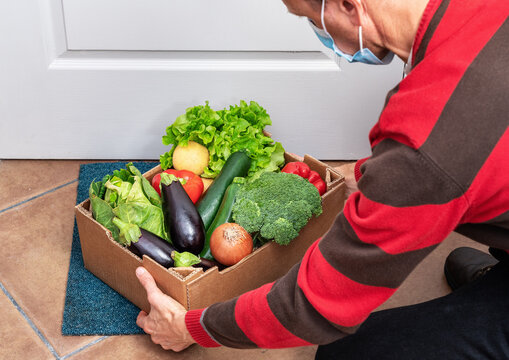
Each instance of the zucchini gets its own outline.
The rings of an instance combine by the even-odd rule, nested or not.
[[[197,209],[203,221],[204,227],[207,231],[215,217],[227,188],[232,182],[235,177],[242,177],[246,176],[251,165],[251,161],[247,154],[243,151],[238,151],[230,155],[230,156],[226,161],[218,176],[212,183],[203,197],[197,205]]]
[[[210,260],[214,260],[210,250],[210,239],[214,231],[218,226],[223,224],[232,222],[232,211],[236,196],[238,192],[242,185],[237,183],[231,183],[228,187],[223,198],[218,211],[206,233],[205,242],[202,252],[200,253],[200,257]]]

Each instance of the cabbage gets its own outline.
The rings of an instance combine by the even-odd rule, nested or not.
[[[102,181],[91,183],[89,192],[92,208],[93,218],[111,231],[114,239],[120,242],[119,235],[119,228],[115,225],[113,220],[115,216],[124,223],[136,225],[160,237],[169,241],[169,237],[166,231],[164,223],[164,218],[161,206],[161,199],[157,193],[150,184],[130,162],[127,166],[127,170],[115,171],[113,175],[108,175],[104,177]],[[104,199],[101,198],[100,194],[104,194]]]

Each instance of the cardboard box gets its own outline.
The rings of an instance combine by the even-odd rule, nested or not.
[[[345,194],[344,176],[310,156],[305,155],[304,160],[311,169],[317,171],[327,183],[327,191],[322,197],[323,214],[318,217],[313,217],[294,240],[287,247],[270,242],[257,249],[238,263],[221,271],[214,267],[204,272],[201,268],[165,268],[146,256],[141,259],[116,242],[107,229],[93,219],[89,200],[80,203],[75,209],[85,267],[100,279],[140,308],[146,311],[150,310],[145,291],[136,279],[135,270],[141,264],[152,274],[161,290],[175,299],[188,309],[197,309],[205,307],[216,302],[227,300],[279,278],[301,259],[309,246],[327,231],[344,204]],[[162,169],[158,166],[143,175],[149,180]],[[286,161],[298,161],[292,154],[285,154]]]

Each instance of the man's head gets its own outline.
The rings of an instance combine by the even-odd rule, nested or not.
[[[360,50],[359,41],[359,27],[362,26],[363,46],[369,49],[380,59],[384,58],[388,52],[392,51],[405,60],[411,48],[418,24],[428,0],[325,0],[325,5],[323,11],[323,18],[327,31],[334,40],[337,47],[346,54],[353,54]],[[309,18],[318,28],[322,28],[321,12],[322,8],[322,0],[282,0],[290,13],[300,16]]]

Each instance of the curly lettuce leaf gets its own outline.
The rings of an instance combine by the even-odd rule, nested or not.
[[[273,172],[277,171],[284,162],[284,154],[285,150],[279,142],[274,144],[274,148],[272,149],[268,161],[265,157],[260,159],[261,165],[257,171],[255,168],[254,172],[251,172],[251,176],[249,177],[249,181],[252,181],[256,179],[265,172]]]
[[[164,170],[172,166],[172,159],[174,150],[177,145],[187,145],[188,141],[195,141],[207,147],[209,154],[209,163],[202,176],[209,178],[217,177],[225,162],[232,153],[241,150],[246,150],[252,161],[248,177],[257,176],[265,171],[277,171],[284,163],[284,149],[280,143],[276,143],[270,138],[263,134],[264,127],[272,123],[266,110],[253,100],[249,103],[242,100],[239,105],[233,105],[226,109],[214,111],[206,101],[205,106],[196,106],[187,109],[185,114],[178,117],[173,124],[166,129],[166,134],[162,140],[164,145],[172,145],[171,150],[160,156],[161,165]]]

